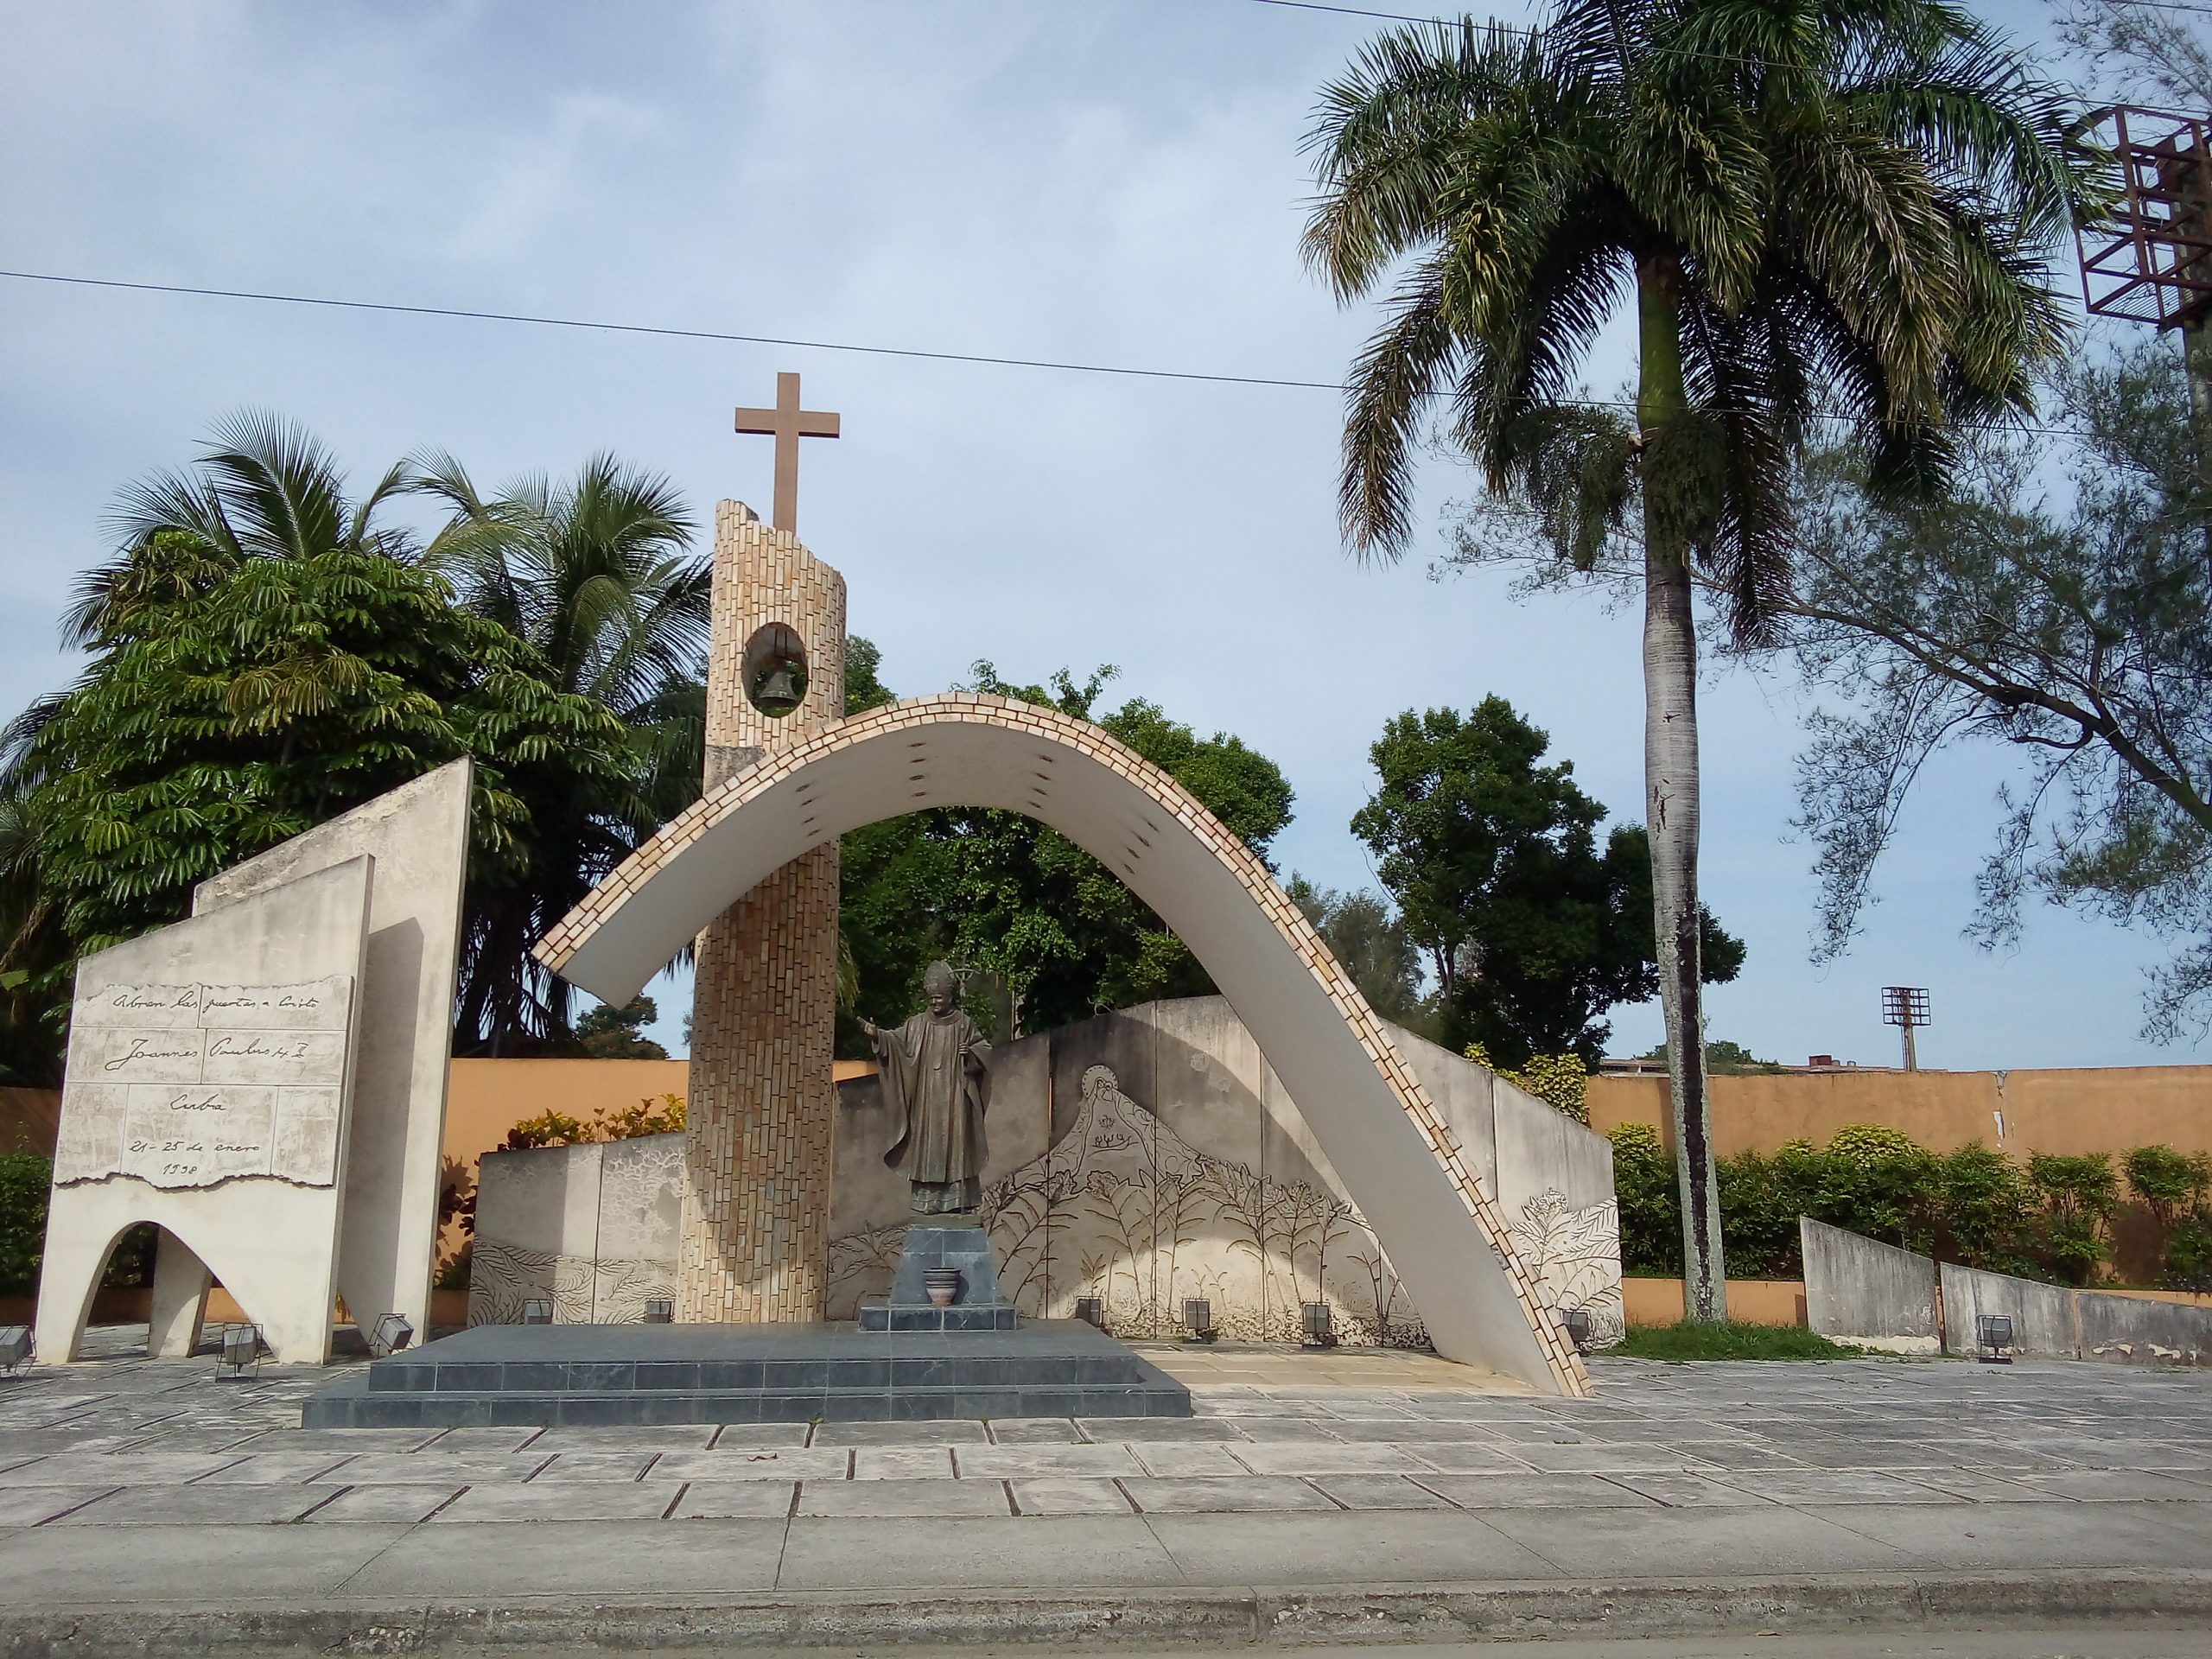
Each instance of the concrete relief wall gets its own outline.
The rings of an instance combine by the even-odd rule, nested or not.
[[[1425,1327],[1367,1219],[1351,1201],[1299,1109],[1224,998],[1154,1002],[1004,1046],[996,1052],[984,1203],[1007,1294],[1031,1316],[1071,1317],[1077,1297],[1100,1296],[1114,1329],[1131,1336],[1180,1336],[1185,1299],[1205,1299],[1215,1324],[1233,1340],[1296,1341],[1304,1303],[1325,1300],[1346,1341],[1419,1346]],[[1617,1342],[1624,1332],[1610,1145],[1547,1106],[1448,1052],[1399,1032],[1399,1047],[1493,1191],[1551,1306],[1586,1309],[1596,1342]],[[850,1318],[861,1300],[887,1289],[905,1224],[904,1184],[882,1166],[873,1079],[845,1085],[832,1246],[830,1318]]]
[[[683,1135],[664,1135],[607,1143],[487,1154],[480,1164],[477,1223],[468,1301],[468,1325],[520,1323],[525,1300],[550,1300],[557,1323],[623,1323],[641,1320],[648,1300],[673,1297],[683,1167]]]
[[[2070,1289],[1946,1262],[1940,1268],[1947,1344],[1951,1352],[1972,1353],[1976,1339],[1976,1319],[1981,1315],[2008,1315],[2012,1318],[2013,1351],[2025,1356],[2079,1357],[2080,1345]]]
[[[1214,1324],[1231,1340],[1297,1341],[1303,1303],[1325,1300],[1344,1341],[1419,1346],[1425,1327],[1364,1216],[1350,1202],[1298,1109],[1222,997],[1155,1002],[1001,1046],[995,1051],[982,1204],[1005,1292],[1027,1317],[1071,1318],[1077,1297],[1100,1296],[1111,1328],[1128,1337],[1181,1336],[1185,1299],[1206,1299]],[[661,1138],[484,1157],[470,1322],[518,1319],[524,1295],[551,1297],[562,1319],[621,1318],[622,1302],[586,1292],[613,1271],[673,1274],[677,1220],[634,1193],[620,1197],[611,1173],[621,1159],[650,1160],[680,1138]],[[1449,1052],[1402,1035],[1403,1051],[1448,1115],[1454,1135],[1502,1195],[1514,1234],[1555,1307],[1588,1310],[1596,1341],[1618,1341],[1624,1330],[1610,1146],[1553,1109]],[[873,1076],[842,1082],[830,1254],[829,1318],[853,1319],[862,1300],[888,1291],[908,1215],[906,1181],[881,1160],[893,1131]]]

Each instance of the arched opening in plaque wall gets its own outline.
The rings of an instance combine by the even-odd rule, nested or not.
[[[1581,1395],[1588,1388],[1579,1358],[1538,1293],[1478,1175],[1377,1020],[1305,919],[1249,849],[1167,774],[1096,727],[1053,709],[976,694],[950,694],[896,703],[815,731],[728,780],[661,830],[539,944],[538,957],[571,982],[617,1005],[633,995],[706,924],[791,860],[854,829],[925,807],[977,806],[1017,811],[1048,824],[1107,864],[1182,938],[1252,1033],[1356,1203],[1370,1216],[1440,1353],[1503,1371],[1546,1390]]]

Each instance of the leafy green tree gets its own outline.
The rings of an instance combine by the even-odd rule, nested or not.
[[[1730,1039],[1707,1039],[1706,1046],[1706,1070],[1712,1075],[1772,1075],[1784,1073],[1789,1069],[1777,1061],[1758,1058],[1742,1045]],[[1638,1058],[1664,1064],[1667,1058],[1667,1046],[1663,1042]]]
[[[1212,985],[1179,938],[1105,867],[1056,832],[1016,813],[963,807],[912,814],[848,835],[842,842],[844,931],[858,978],[854,1013],[885,1024],[918,1006],[923,969],[938,956],[989,977],[997,1004],[984,996],[974,1010],[1003,1033],[1044,1029],[1149,999],[1206,994]],[[1203,738],[1142,699],[1103,712],[1096,706],[1114,671],[1103,668],[1079,685],[1064,671],[1048,686],[1013,684],[986,662],[974,665],[975,690],[1049,706],[1096,723],[1176,777],[1261,855],[1290,817],[1292,791],[1276,766],[1229,734]],[[887,701],[874,648],[858,639],[848,645],[848,708],[864,698]],[[864,1053],[851,1014],[840,1020],[841,1052]]]
[[[1447,397],[1446,431],[1535,545],[1569,567],[1592,569],[1618,539],[1639,541],[1645,618],[1646,808],[1688,1262],[1687,1309],[1697,1319],[1725,1319],[1725,1275],[1700,1047],[1700,797],[1692,572],[1711,581],[1739,643],[1765,638],[1789,580],[1789,468],[1815,414],[1837,414],[1861,435],[1883,479],[1918,483],[1942,470],[1952,420],[1988,418],[2026,405],[2033,365],[2056,354],[2063,321],[2043,261],[2086,203],[2090,153],[2072,137],[2068,101],[1966,13],[1941,0],[1560,0],[1539,31],[1440,22],[1385,33],[1324,94],[1312,137],[1322,189],[1305,241],[1308,258],[1346,302],[1389,284],[1392,315],[1354,368],[1344,439],[1342,518],[1357,548],[1391,556],[1411,534],[1413,457],[1427,408]],[[1571,378],[1623,301],[1634,301],[1638,358],[1632,419],[1580,399]]]
[[[2054,379],[2065,439],[1991,433],[1977,439],[1956,488],[1929,501],[1892,501],[1871,486],[1863,465],[1847,452],[1816,455],[1806,475],[1800,584],[1789,606],[1787,639],[1805,682],[1822,697],[1800,766],[1800,823],[1815,842],[1822,887],[1818,957],[1847,950],[1872,893],[1872,877],[1910,792],[1942,751],[1975,743],[2010,747],[2025,774],[2000,796],[1995,847],[1982,873],[1973,933],[1992,948],[2016,942],[2031,895],[2145,928],[2173,944],[2175,956],[2150,978],[2145,1033],[2169,1041],[2212,1020],[2212,573],[2207,564],[2208,511],[2181,365],[2166,341],[2156,341],[2064,368]],[[2053,493],[2049,474],[2063,465],[2069,488]]]
[[[1344,893],[1319,887],[1303,876],[1294,874],[1285,888],[1376,1014],[1423,1036],[1433,1035],[1434,1007],[1421,989],[1421,954],[1407,933],[1404,922],[1379,895],[1363,891]]]
[[[19,1150],[0,1154],[0,1295],[22,1296],[35,1292],[42,1254],[52,1177],[52,1160],[40,1154]]]
[[[643,1028],[658,1019],[658,1007],[652,998],[640,995],[619,1008],[602,1003],[586,1011],[575,1025],[575,1043],[582,1054],[595,1058],[664,1059],[669,1056],[661,1043],[643,1035]]]
[[[504,628],[460,609],[445,579],[412,562],[413,545],[374,517],[396,486],[394,469],[362,503],[348,503],[330,457],[295,428],[258,416],[228,422],[199,469],[143,484],[124,496],[118,516],[124,551],[85,579],[67,626],[92,658],[74,688],[26,710],[0,744],[0,765],[35,842],[37,899],[67,946],[33,981],[52,1030],[66,1019],[68,969],[75,958],[187,914],[192,886],[226,868],[463,753],[477,761],[469,894],[473,950],[464,963],[463,1004],[475,982],[512,974],[483,948],[483,917],[531,885],[548,852],[537,829],[579,798],[594,801],[622,829],[607,852],[652,827],[623,728],[597,702],[551,684],[543,658]],[[545,1027],[518,1008],[502,1036],[542,1039]]]
[[[1377,791],[1352,819],[1352,830],[1376,855],[1378,876],[1398,905],[1407,938],[1424,952],[1437,983],[1440,1039],[1457,1051],[1480,1043],[1494,1065],[1519,1069],[1534,1056],[1575,1053],[1593,1067],[1611,1028],[1601,1017],[1613,1004],[1648,1001],[1658,989],[1647,841],[1634,827],[1616,828],[1599,851],[1596,833],[1605,810],[1574,785],[1571,761],[1542,766],[1549,739],[1502,698],[1489,696],[1465,717],[1446,709],[1395,716],[1370,753],[1379,778]],[[1706,914],[1702,963],[1707,981],[1731,980],[1740,969],[1745,948]]]
[[[447,505],[452,515],[425,556],[456,583],[463,605],[533,647],[556,688],[594,701],[621,723],[632,757],[621,800],[591,792],[532,802],[537,854],[528,881],[508,886],[498,903],[474,909],[468,950],[484,969],[471,976],[456,1018],[459,1029],[493,1052],[509,1042],[503,1033],[529,1029],[556,1049],[568,1042],[570,992],[532,959],[529,950],[647,833],[698,798],[704,771],[705,660],[709,631],[710,562],[689,551],[693,523],[667,479],[624,466],[609,454],[594,456],[566,483],[528,476],[486,498],[453,457],[439,453],[416,461],[406,486]]]

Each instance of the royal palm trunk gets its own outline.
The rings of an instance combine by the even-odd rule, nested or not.
[[[1656,954],[1662,1005],[1684,1241],[1685,1316],[1701,1322],[1726,1320],[1725,1268],[1706,1081],[1701,1006],[1700,914],[1697,876],[1700,821],[1700,786],[1695,690],[1696,652],[1684,500],[1690,453],[1679,335],[1680,270],[1671,259],[1650,257],[1639,264],[1640,375],[1638,413],[1644,468],[1645,611],[1644,629],[1646,822],[1652,866]]]

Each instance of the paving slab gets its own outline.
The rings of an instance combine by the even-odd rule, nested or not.
[[[1724,1567],[1728,1574],[1834,1573],[1909,1568],[1931,1562],[1915,1552],[1808,1512],[1771,1505],[1760,1508],[1660,1509],[1510,1509],[1484,1511],[1483,1519],[1573,1578],[1602,1580],[1681,1575]]]
[[[1349,1473],[1317,1475],[1310,1482],[1337,1504],[1347,1510],[1451,1509],[1450,1503],[1405,1475]]]
[[[958,1518],[873,1519],[800,1516],[790,1522],[779,1586],[787,1591],[883,1590],[945,1593],[983,1588],[1033,1592],[1038,1586],[1052,1586],[1059,1593],[1141,1586],[1180,1586],[1185,1577],[1145,1516],[1103,1515]]]
[[[480,1523],[460,1533],[434,1522],[408,1531],[359,1568],[345,1584],[349,1597],[404,1598],[410,1605],[442,1599],[632,1596],[646,1586],[664,1596],[764,1592],[774,1587],[786,1522],[776,1520],[702,1518],[677,1526],[663,1521],[550,1521]],[[323,1538],[377,1529],[332,1527],[316,1532]]]
[[[530,1479],[531,1484],[542,1485],[604,1481],[636,1482],[655,1465],[661,1453],[639,1450],[601,1451],[558,1451]],[[546,1448],[534,1441],[528,1454],[533,1456]]]
[[[1710,1476],[1713,1479],[1785,1505],[1821,1505],[1863,1503],[1946,1503],[1947,1494],[1901,1475],[1876,1471],[1806,1468],[1789,1471],[1764,1470],[1746,1473],[1723,1471]]]
[[[1125,1515],[1134,1512],[1132,1503],[1118,1483],[1112,1478],[1050,1476],[1027,1478],[1013,1478],[1007,1482],[1017,1513],[1023,1516],[1107,1514]]]
[[[656,1478],[716,1482],[751,1480],[842,1479],[849,1474],[855,1453],[842,1447],[716,1447],[706,1452],[668,1453],[657,1460],[652,1470]]]
[[[1024,1478],[1141,1476],[1147,1471],[1127,1445],[962,1446],[952,1450],[952,1462],[962,1478]]]
[[[118,1488],[107,1496],[73,1510],[48,1524],[59,1527],[186,1525],[222,1527],[296,1521],[329,1497],[332,1489],[295,1484],[223,1487],[194,1486],[137,1486]]]
[[[315,1524],[397,1522],[411,1523],[423,1522],[458,1496],[463,1488],[443,1484],[365,1485],[342,1489],[302,1518]]]
[[[2212,1513],[2196,1504],[2105,1503],[2091,1504],[1980,1503],[1968,1508],[1875,1505],[1804,1511],[1903,1551],[1927,1564],[1950,1568],[2000,1568],[2013,1572],[2063,1567],[2205,1568],[2212,1560]]]
[[[1511,1474],[1423,1474],[1411,1478],[1460,1509],[1478,1510],[1504,1510],[1536,1507],[1580,1510],[1616,1508],[1657,1508],[1657,1501],[1602,1477],[1582,1472],[1560,1475]]]
[[[798,1516],[867,1517],[951,1516],[1005,1516],[1012,1512],[1005,1482],[998,1480],[944,1478],[806,1481],[801,1484],[796,1512]]]
[[[2006,1478],[2026,1493],[2049,1493],[2083,1502],[2127,1501],[2212,1502],[2212,1486],[2132,1468],[2096,1468],[2062,1471],[2018,1471]],[[2208,1517],[2208,1528],[2212,1528],[2212,1517]]]
[[[576,1425],[551,1427],[531,1441],[531,1449],[550,1453],[582,1451],[633,1452],[640,1455],[681,1451],[704,1450],[717,1434],[715,1424],[667,1426],[607,1425]],[[795,1436],[791,1444],[803,1443],[805,1425],[779,1426]]]
[[[678,1497],[683,1484],[671,1481],[632,1482],[579,1481],[563,1484],[503,1484],[471,1486],[431,1517],[429,1524],[443,1529],[471,1522],[579,1522],[657,1520],[665,1515]]]
[[[1141,1511],[1149,1514],[1200,1512],[1337,1510],[1339,1507],[1317,1487],[1292,1477],[1275,1476],[1238,1478],[1199,1477],[1129,1478],[1120,1484]]]
[[[988,1423],[988,1438],[993,1444],[1010,1446],[1077,1443],[1084,1438],[1072,1419],[1039,1418],[1035,1419],[996,1419]]]
[[[953,1471],[950,1447],[944,1446],[861,1446],[854,1450],[851,1473],[855,1480],[914,1480],[951,1478]]]
[[[1256,1474],[1403,1473],[1421,1471],[1426,1466],[1401,1447],[1379,1443],[1343,1444],[1330,1442],[1275,1442],[1224,1448],[1229,1457]]]
[[[35,1526],[81,1507],[123,1488],[100,1485],[56,1486],[0,1488],[0,1528]]]
[[[1411,1454],[1421,1463],[1440,1471],[1476,1473],[1525,1474],[1533,1472],[1533,1466],[1503,1443],[1447,1442],[1440,1444],[1408,1443]]]
[[[1129,1443],[1128,1447],[1142,1465],[1145,1473],[1154,1478],[1249,1477],[1251,1472],[1221,1445],[1198,1445],[1171,1441],[1160,1442],[1137,1441]]]
[[[797,1489],[796,1482],[760,1479],[737,1481],[696,1481],[686,1484],[671,1515],[674,1519],[784,1518],[791,1514]]]
[[[289,1606],[335,1594],[348,1580],[407,1535],[406,1527],[369,1524],[353,1528],[260,1527],[245,1535],[232,1527],[200,1525],[72,1528],[49,1524],[0,1538],[0,1607],[99,1605],[145,1605],[186,1602]],[[480,1561],[473,1540],[467,1573],[480,1588]]]
[[[985,1444],[989,1437],[984,1422],[957,1420],[911,1422],[825,1422],[816,1425],[810,1445],[856,1447],[938,1447],[956,1444]]]
[[[1556,1578],[1557,1571],[1548,1560],[1477,1516],[1452,1512],[1365,1510],[1290,1514],[1176,1514],[1147,1517],[1153,1529],[1191,1583],[1275,1586],[1376,1585]]]
[[[473,1486],[524,1483],[550,1460],[550,1455],[445,1452],[427,1450],[413,1453],[370,1452],[350,1458],[313,1482],[317,1484],[407,1484],[445,1481]]]
[[[104,1484],[133,1485],[178,1484],[206,1476],[239,1459],[225,1454],[140,1452],[83,1453],[65,1452],[41,1455],[0,1473],[0,1486]]]
[[[1763,1494],[1753,1482],[1733,1486],[1697,1474],[1655,1472],[1611,1472],[1603,1478],[1672,1508],[1745,1507],[1774,1503],[1773,1499]]]

